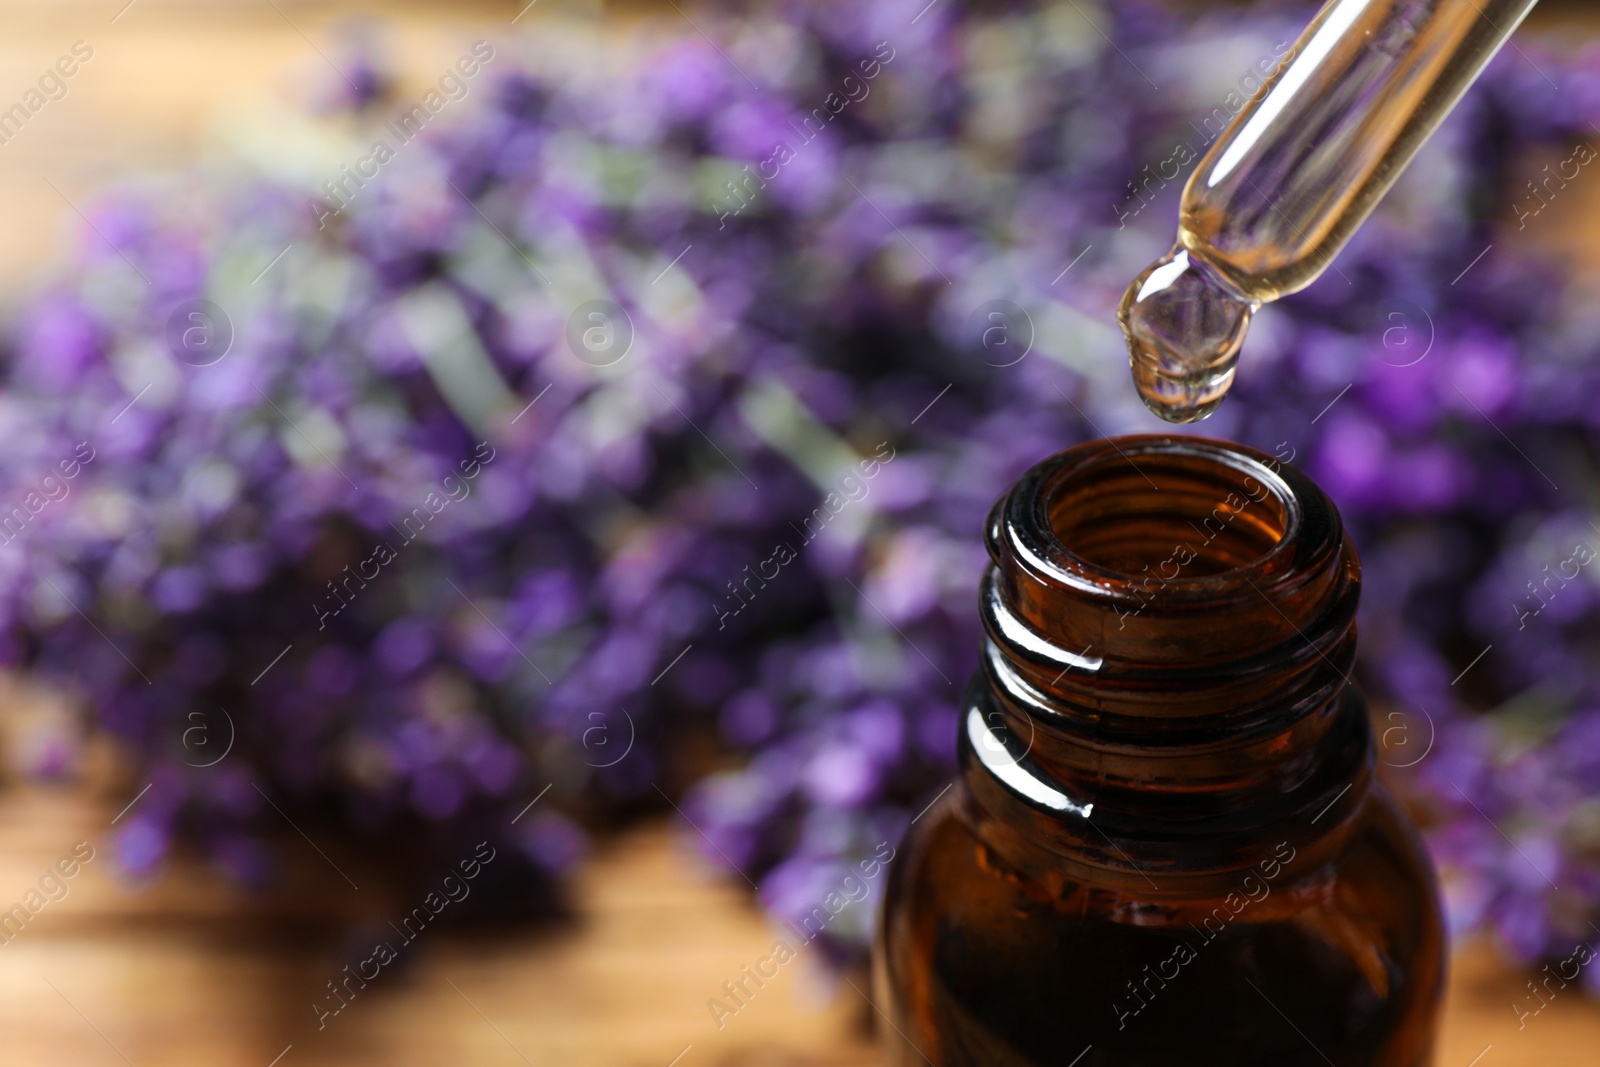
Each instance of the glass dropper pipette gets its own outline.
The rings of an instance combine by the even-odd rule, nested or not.
[[[1299,38],[1289,59],[1257,93],[1200,161],[1182,194],[1178,238],[1171,251],[1148,267],[1129,287],[1117,312],[1129,349],[1134,381],[1147,407],[1170,422],[1189,422],[1208,416],[1227,394],[1252,313],[1262,304],[1299,290],[1316,280],[1537,0],[1329,0]]]

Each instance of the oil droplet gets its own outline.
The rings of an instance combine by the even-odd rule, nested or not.
[[[1194,422],[1207,416],[1221,404],[1232,382],[1238,357],[1253,312],[1260,305],[1242,294],[1211,266],[1179,244],[1147,268],[1129,285],[1117,313],[1128,345],[1133,378],[1141,399],[1152,412],[1170,423]]]

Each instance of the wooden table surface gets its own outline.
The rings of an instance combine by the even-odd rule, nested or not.
[[[83,840],[97,855],[0,953],[0,1061],[10,1064],[266,1066],[287,1049],[281,1067],[320,1065],[583,1064],[599,1067],[650,1067],[732,1065],[867,1065],[875,1063],[864,980],[857,974],[838,981],[803,954],[719,1028],[705,1003],[744,967],[769,952],[777,932],[751,903],[747,889],[707,871],[681,826],[649,822],[602,843],[576,879],[576,920],[557,931],[425,932],[406,948],[405,969],[384,971],[320,1031],[312,1005],[339,971],[340,947],[406,910],[354,868],[333,839],[316,842],[362,886],[354,890],[298,837],[280,842],[290,867],[285,886],[264,896],[246,896],[201,862],[178,858],[152,885],[127,885],[108,855],[111,821],[136,788],[13,786],[0,793],[0,901],[20,900],[45,869]],[[1462,950],[1454,967],[1437,1067],[1542,1067],[1600,1063],[1600,1007],[1570,992],[1520,1027],[1512,1004],[1524,1002],[1524,977],[1503,966],[1481,945]]]
[[[675,825],[645,824],[600,845],[577,877],[578,919],[567,929],[476,938],[441,930],[409,947],[405,969],[386,973],[320,1031],[312,1007],[334,972],[338,949],[360,924],[402,909],[373,891],[353,891],[295,839],[284,842],[289,855],[301,849],[287,886],[265,899],[244,895],[196,860],[177,860],[154,885],[129,885],[115,875],[107,849],[112,819],[131,795],[88,781],[60,789],[13,783],[0,788],[0,901],[15,902],[78,840],[90,841],[100,853],[18,937],[0,949],[0,1061],[9,1064],[304,1066],[314,1064],[580,1064],[655,1067],[725,1064],[874,1064],[869,1028],[874,1013],[859,992],[802,957],[719,1030],[705,1005],[725,981],[769,950],[775,932],[749,901],[748,887],[710,875]],[[506,32],[522,2],[320,3],[298,0],[125,0],[0,0],[0,102],[16,98],[77,39],[96,49],[63,100],[52,103],[0,151],[0,277],[13,295],[51,272],[76,224],[76,204],[105,183],[129,172],[181,168],[205,158],[223,117],[327,75],[316,46],[328,47],[330,28],[360,12],[380,12],[401,70],[439,70],[476,36]],[[1600,1063],[1600,1007],[1568,992],[1520,1029],[1513,1005],[1523,1001],[1525,979],[1480,945],[1463,949],[1453,969],[1439,1067],[1513,1067]]]

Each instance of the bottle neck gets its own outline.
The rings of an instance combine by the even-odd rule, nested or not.
[[[1303,475],[1254,450],[1185,437],[1146,436],[1096,442],[1061,453],[1030,470],[991,513],[986,537],[992,562],[982,588],[985,653],[965,706],[960,742],[962,773],[973,818],[991,844],[1034,866],[1089,866],[1097,883],[1126,882],[1145,892],[1161,884],[1221,878],[1259,863],[1282,840],[1313,854],[1332,847],[1365,799],[1371,776],[1371,736],[1364,705],[1348,681],[1354,658],[1359,564],[1330,500]]]

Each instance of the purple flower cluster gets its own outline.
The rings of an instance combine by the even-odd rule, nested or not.
[[[150,871],[180,831],[199,838],[244,879],[264,878],[281,812],[396,840],[505,842],[534,871],[559,872],[582,850],[583,827],[676,796],[712,860],[748,874],[777,915],[806,914],[848,868],[897,835],[951,774],[959,692],[977,660],[981,522],[996,496],[1037,459],[1093,435],[1160,428],[1134,397],[1112,311],[1129,278],[1170,242],[1181,180],[1153,174],[1202,145],[1212,110],[1309,12],[1189,17],[1141,6],[1023,5],[973,14],[956,1],[887,0],[734,19],[695,15],[707,35],[638,33],[626,77],[563,42],[554,23],[496,60],[497,86],[410,144],[325,227],[304,189],[266,178],[113,195],[94,211],[74,275],[37,298],[12,331],[0,500],[19,499],[84,443],[95,455],[61,500],[32,512],[0,552],[0,592],[10,657],[73,685],[148,765],[153,788],[121,826],[120,862]],[[1367,565],[1363,666],[1374,692],[1403,713],[1459,924],[1491,924],[1519,955],[1565,952],[1600,897],[1600,691],[1591,680],[1596,565],[1573,564],[1575,543],[1600,544],[1584,510],[1600,341],[1553,264],[1495,239],[1529,154],[1569,148],[1600,116],[1600,64],[1503,55],[1324,279],[1260,314],[1231,400],[1198,430],[1294,454],[1340,503]],[[828,937],[858,943],[872,910],[862,907]],[[384,117],[365,88],[353,124]]]

